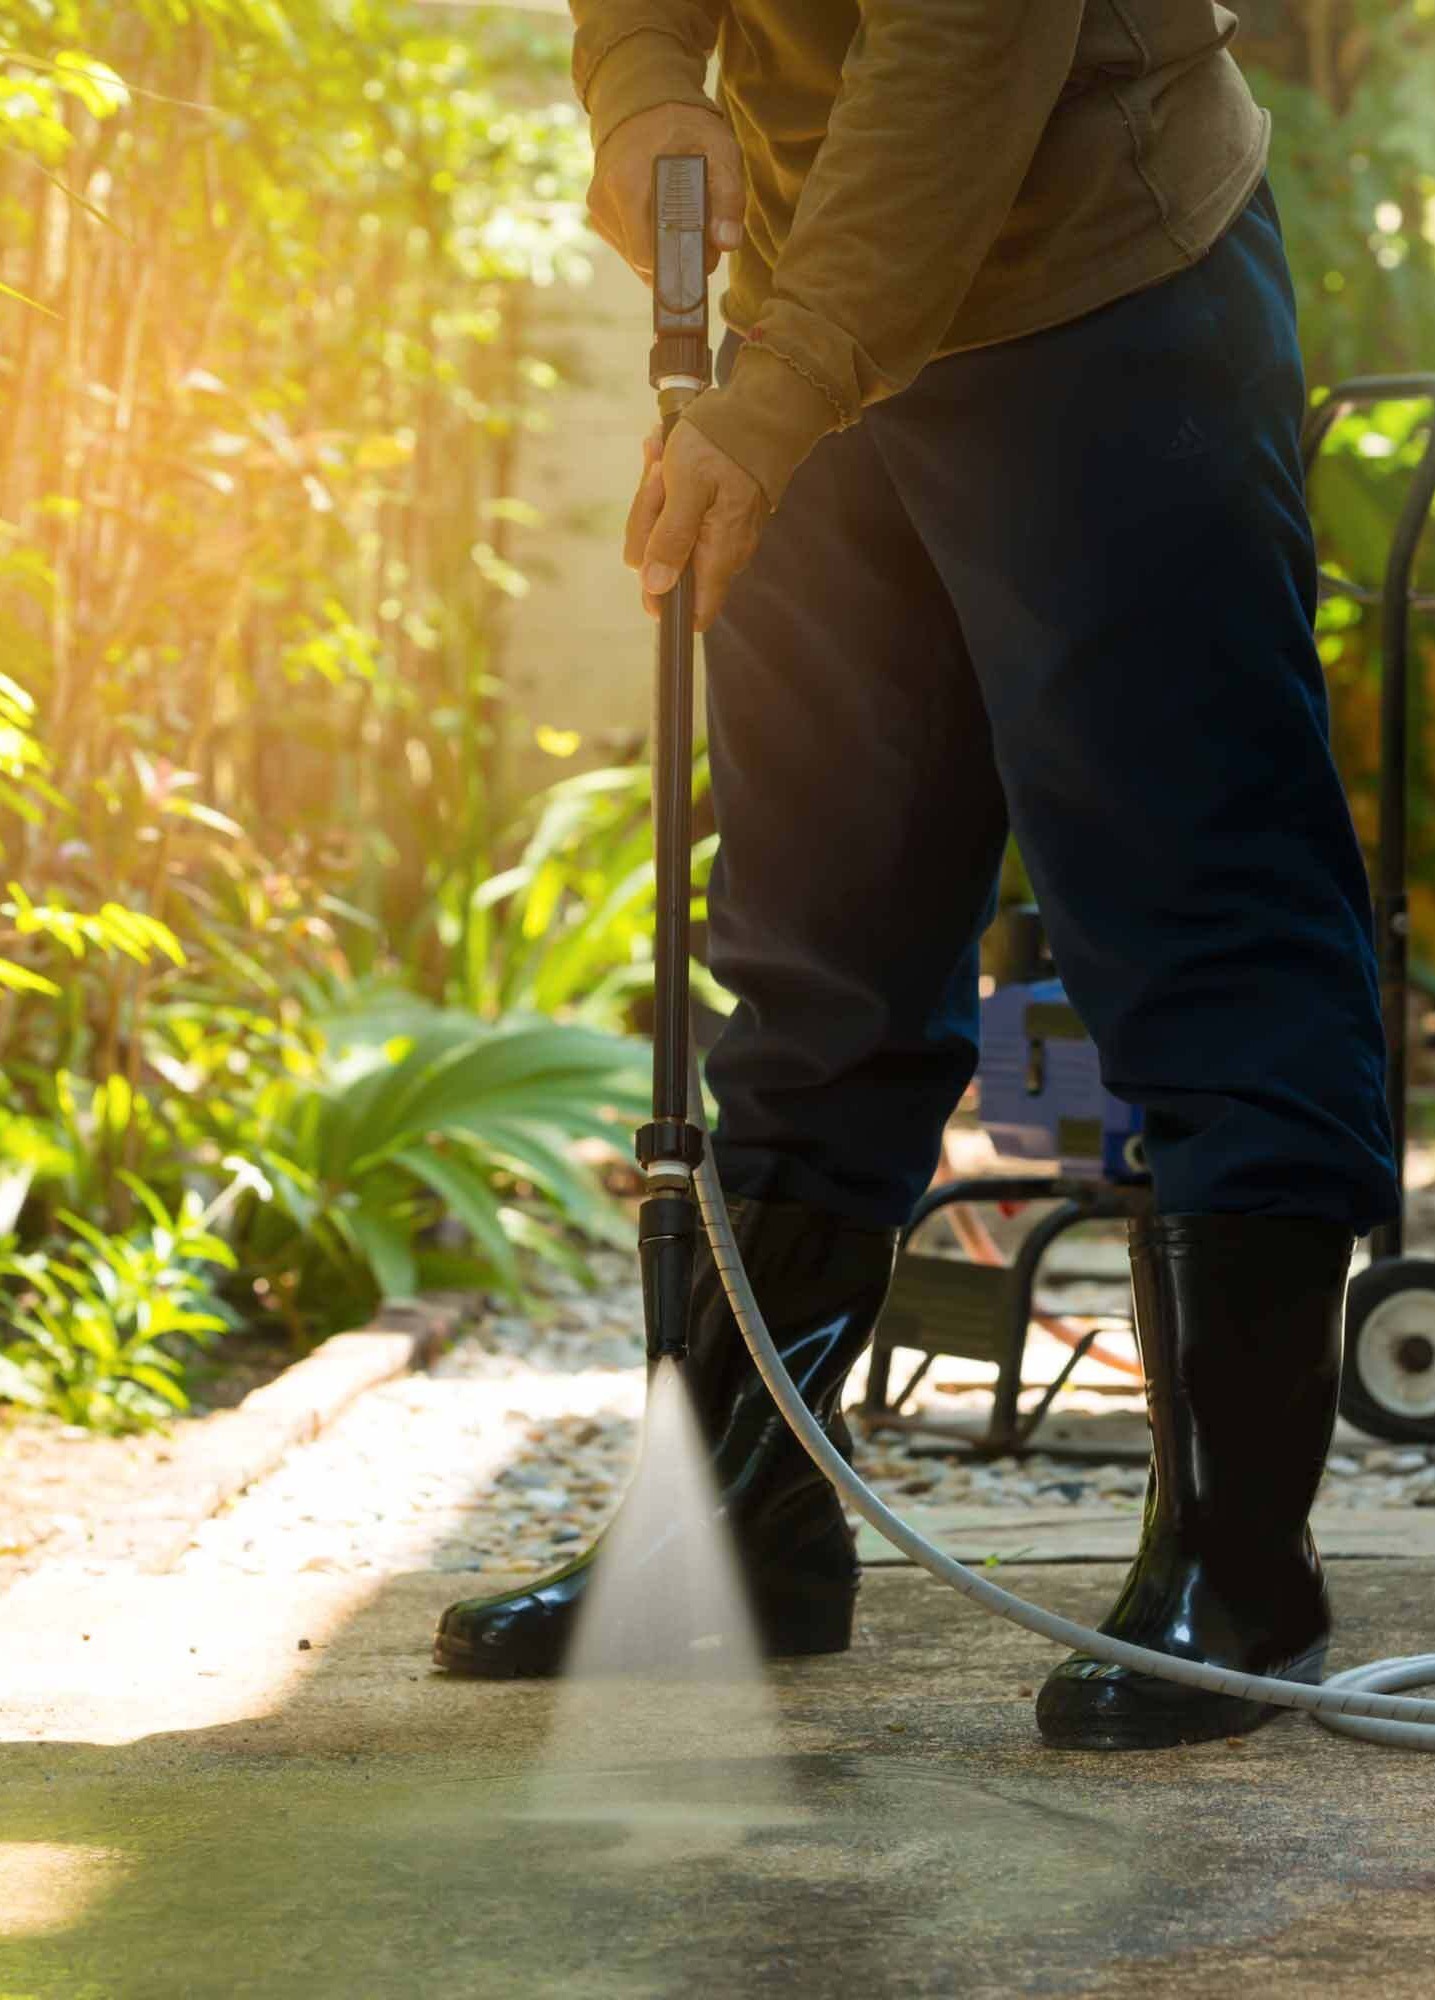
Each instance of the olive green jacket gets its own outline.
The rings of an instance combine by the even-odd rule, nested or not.
[[[727,387],[707,391],[689,413],[704,433],[758,478],[774,507],[796,466],[824,433],[856,423],[865,405],[902,389],[933,357],[1030,333],[1093,310],[1198,260],[1242,209],[1265,169],[1269,126],[1228,51],[1237,18],[1215,0],[575,0],[574,77],[600,145],[622,121],[663,102],[705,106],[726,116],[742,147],[749,182],[744,242],[733,258],[722,311],[746,340]],[[721,79],[716,106],[704,89],[714,47]]]

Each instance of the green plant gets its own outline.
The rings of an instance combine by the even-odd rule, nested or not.
[[[1241,43],[1258,95],[1274,114],[1272,169],[1295,279],[1308,375],[1317,393],[1346,375],[1435,370],[1435,179],[1429,141],[1429,106],[1435,91],[1435,9],[1430,0],[1332,0],[1317,7],[1292,0],[1258,0],[1243,15]],[[1331,439],[1311,490],[1326,566],[1378,586],[1427,410],[1394,404],[1342,424]],[[1321,649],[1330,685],[1336,750],[1363,842],[1373,851],[1378,783],[1378,703],[1382,668],[1377,615],[1334,600],[1321,611]],[[1435,822],[1427,779],[1435,714],[1435,649],[1426,620],[1416,619],[1412,668],[1412,928],[1419,959],[1435,967]],[[1434,565],[1426,560],[1422,582],[1428,592]]]
[[[1431,366],[1435,334],[1435,176],[1430,168],[1429,107],[1435,88],[1435,13],[1426,0],[1265,0],[1245,17],[1240,47],[1258,96],[1273,114],[1272,172],[1296,281],[1306,357],[1313,381],[1328,383],[1343,374]]]
[[[40,1190],[115,1228],[131,1220],[130,1173],[179,1198],[206,1090],[250,1090],[296,1055],[295,979],[393,970],[399,956],[436,999],[444,978],[436,935],[411,924],[453,856],[485,852],[503,812],[497,793],[503,611],[520,582],[511,547],[517,450],[559,378],[524,336],[525,299],[532,287],[581,273],[579,188],[587,143],[561,81],[562,47],[552,27],[484,15],[457,32],[403,0],[0,0],[0,272],[13,294],[0,355],[0,633],[12,679],[0,684],[0,892],[0,1021],[17,1108],[62,1127],[72,1160],[67,1185]]]
[[[488,1018],[510,1011],[543,1013],[614,1030],[627,1026],[635,1003],[651,992],[655,874],[650,767],[642,765],[586,771],[549,787],[525,809],[512,837],[523,842],[515,863],[476,882],[463,909],[449,912],[449,931],[458,947],[462,999]],[[706,916],[705,889],[718,841],[710,835],[693,843],[694,922]],[[732,1002],[696,959],[691,969],[694,992],[716,1011],[725,1012]],[[694,768],[694,800],[700,804],[709,786],[706,753],[698,753]]]
[[[242,1188],[233,1240],[265,1303],[293,1326],[349,1324],[381,1297],[407,1296],[427,1287],[470,1287],[516,1294],[521,1284],[520,1252],[532,1253],[583,1275],[584,1263],[565,1232],[617,1243],[629,1237],[620,1212],[572,1149],[575,1137],[614,1142],[645,1107],[641,1050],[622,1039],[548,1021],[510,1019],[490,1027],[396,994],[385,1009],[330,1019],[327,1045],[311,1078],[270,1082],[253,1113],[235,1119],[226,1160]]]
[[[1379,593],[1413,468],[1425,450],[1433,413],[1427,403],[1389,402],[1336,422],[1311,487],[1326,569]],[[1319,644],[1331,697],[1337,751],[1358,832],[1373,859],[1377,840],[1381,777],[1380,702],[1384,669],[1378,611],[1333,595],[1320,608]],[[1416,977],[1435,984],[1435,806],[1426,777],[1435,747],[1435,649],[1427,616],[1416,614],[1410,623],[1410,912]],[[1416,569],[1416,588],[1428,595],[1435,586],[1435,537],[1429,531]]]
[[[188,1405],[182,1382],[185,1350],[208,1342],[231,1322],[213,1295],[216,1273],[234,1268],[233,1253],[211,1228],[214,1219],[191,1193],[172,1215],[141,1182],[132,1188],[150,1225],[127,1236],[109,1235],[69,1212],[60,1214],[61,1235],[25,1252],[14,1247],[13,1237],[0,1252],[0,1286],[8,1335],[0,1352],[0,1397],[95,1429],[139,1429]]]
[[[345,1151],[369,1083],[418,1060],[407,1041],[354,1042],[363,996],[390,991],[429,1048],[479,1031],[418,1004],[449,992],[449,965],[433,919],[435,883],[493,849],[509,811],[502,798],[504,609],[524,584],[514,558],[516,456],[559,379],[525,332],[531,289],[584,274],[578,194],[588,151],[552,25],[487,13],[455,29],[401,0],[0,0],[0,291],[11,337],[0,345],[0,627],[11,677],[0,682],[0,1209],[32,1362],[47,1339],[61,1357],[66,1312],[91,1329],[112,1270],[139,1286],[146,1188],[178,1218],[209,1202],[242,1267],[221,1277],[236,1304],[281,1312],[301,1335],[343,1324],[447,1255],[477,1282],[516,1282],[515,1246],[565,1256],[564,1228],[611,1229],[610,1211],[564,1149],[598,1115],[539,1089],[510,1131],[410,1135]],[[606,1072],[588,1050],[574,1057],[600,1096]],[[123,1322],[106,1368],[144,1331]],[[79,1255],[79,1223],[111,1247]],[[67,1392],[78,1412],[89,1393],[83,1369]]]
[[[311,875],[316,851],[339,852],[352,904],[371,920],[347,938],[360,968],[393,937],[437,975],[434,942],[405,935],[437,869],[485,849],[507,809],[500,797],[504,612],[523,582],[512,548],[518,451],[560,378],[524,330],[531,289],[585,272],[578,200],[588,144],[562,78],[563,45],[553,28],[483,15],[456,31],[401,0],[0,0],[0,122],[11,107],[0,158],[0,257],[40,312],[13,305],[15,335],[0,368],[0,631],[49,720],[55,781],[75,815],[62,836],[118,882],[140,837],[138,881],[116,900],[171,921],[192,871],[179,851],[181,831],[245,835],[264,861]],[[38,902],[56,842],[28,841],[16,872]],[[134,826],[135,781],[149,811]]]

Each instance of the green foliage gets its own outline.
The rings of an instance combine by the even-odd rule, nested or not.
[[[465,1014],[428,1008],[399,993],[384,1007],[335,1016],[325,1023],[326,1052],[309,1079],[272,1084],[251,1113],[237,1118],[228,1155],[244,1190],[235,1237],[277,1311],[303,1316],[341,1303],[344,1318],[360,1317],[379,1297],[404,1297],[426,1288],[484,1287],[512,1294],[519,1288],[518,1250],[527,1251],[583,1276],[583,1268],[557,1223],[606,1241],[628,1240],[627,1225],[570,1148],[575,1137],[610,1142],[645,1109],[643,1065],[637,1044],[540,1019],[484,1027]],[[445,1219],[467,1240],[454,1249]]]
[[[1253,86],[1273,115],[1273,174],[1296,281],[1307,360],[1315,383],[1358,372],[1387,372],[1435,365],[1435,168],[1430,149],[1430,105],[1435,96],[1435,15],[1423,0],[1343,0],[1320,13],[1308,8],[1305,37],[1284,47],[1285,70],[1257,60],[1250,65]]]
[[[1430,105],[1435,99],[1435,8],[1426,0],[1343,0],[1319,10],[1267,0],[1246,23],[1255,36],[1252,82],[1274,116],[1272,171],[1295,275],[1308,373],[1316,393],[1348,375],[1435,370],[1435,165],[1430,146]],[[1409,479],[1431,412],[1418,405],[1389,405],[1339,424],[1328,444],[1312,488],[1313,509],[1327,567],[1378,588]],[[1332,600],[1321,613],[1321,649],[1331,688],[1336,749],[1362,839],[1372,854],[1378,820],[1379,613]],[[1435,816],[1427,777],[1434,748],[1435,645],[1427,618],[1414,621],[1412,915],[1417,956],[1435,967]],[[1428,591],[1435,568],[1426,555],[1420,581]]]
[[[1329,570],[1368,588],[1379,589],[1412,470],[1425,449],[1432,412],[1429,405],[1399,401],[1340,420],[1333,429],[1313,485],[1313,504]],[[1377,838],[1380,788],[1380,696],[1383,667],[1379,609],[1332,596],[1321,608],[1318,640],[1331,694],[1337,749],[1358,832],[1373,857]],[[1415,613],[1411,623],[1410,904],[1417,976],[1435,984],[1435,802],[1427,779],[1435,752],[1435,643],[1427,614]],[[1435,585],[1435,561],[1428,546],[1417,569],[1416,586],[1428,594]]]
[[[113,1430],[139,1427],[188,1406],[182,1378],[185,1349],[207,1343],[230,1322],[213,1295],[216,1274],[234,1267],[233,1251],[215,1235],[196,1195],[186,1194],[173,1216],[141,1182],[132,1188],[146,1215],[146,1227],[121,1237],[104,1233],[79,1216],[61,1212],[59,1234],[29,1250],[0,1247],[0,1289],[6,1325],[5,1345],[0,1346],[0,1398],[55,1414],[66,1422]]]
[[[454,27],[401,0],[0,0],[0,595],[0,1036],[0,1206],[16,1342],[0,1394],[39,1396],[83,1421],[140,1421],[210,1310],[196,1300],[215,1273],[177,1242],[200,1213],[237,1266],[218,1275],[235,1311],[281,1319],[303,1341],[363,1314],[377,1297],[439,1280],[513,1287],[525,1256],[573,1256],[563,1228],[610,1233],[613,1214],[571,1148],[635,1110],[630,1053],[612,1036],[475,1018],[441,1003],[476,999],[495,1017],[513,1002],[443,927],[503,859],[504,611],[524,582],[512,559],[517,455],[560,379],[525,333],[534,288],[584,276],[579,199],[588,157],[556,22],[486,12]],[[442,1057],[465,1095],[420,1129],[397,1114]],[[379,1039],[354,1024],[381,991],[409,1018]]]
[[[493,1017],[510,1010],[576,1017],[595,1026],[618,1029],[651,990],[655,870],[650,767],[645,765],[585,771],[546,790],[525,813],[515,831],[524,842],[513,866],[482,879],[469,895],[465,926],[452,925],[463,943],[464,997],[476,1010]],[[694,923],[706,916],[705,889],[717,843],[715,835],[694,841]],[[691,970],[694,993],[717,1012],[727,1012],[733,1002],[697,960]],[[701,803],[708,786],[707,759],[701,754],[694,770],[694,800]]]
[[[173,923],[197,876],[248,867],[255,856],[196,851],[250,835],[264,865],[350,893],[368,918],[343,939],[350,956],[369,963],[391,935],[437,991],[445,970],[437,938],[410,933],[437,870],[488,852],[505,812],[493,786],[501,730],[501,613],[517,584],[509,546],[515,454],[559,378],[524,339],[531,288],[582,272],[577,201],[587,143],[563,85],[557,42],[486,21],[467,39],[435,29],[423,7],[325,0],[258,5],[0,4],[0,78],[10,83],[11,145],[0,157],[0,233],[6,273],[53,318],[15,308],[0,411],[0,626],[12,668],[48,717],[54,783],[71,804],[63,828],[36,829],[15,843],[12,869],[39,903],[94,861],[117,903]]]

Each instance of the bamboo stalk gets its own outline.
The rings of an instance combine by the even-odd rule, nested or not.
[[[1325,103],[1334,107],[1336,100],[1335,66],[1336,58],[1334,28],[1335,0],[1307,0],[1306,34],[1310,82],[1313,90]]]

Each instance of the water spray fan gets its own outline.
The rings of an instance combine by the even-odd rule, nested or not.
[[[654,721],[654,806],[657,885],[653,1116],[637,1135],[637,1155],[648,1185],[640,1210],[639,1243],[649,1361],[681,1363],[687,1354],[699,1217],[738,1326],[759,1374],[790,1429],[847,1504],[904,1556],[988,1611],[1061,1646],[1167,1681],[1258,1703],[1305,1710],[1327,1726],[1373,1741],[1435,1751],[1435,1701],[1391,1692],[1435,1683],[1435,1653],[1378,1661],[1341,1673],[1316,1687],[1175,1657],[1104,1635],[1034,1605],[948,1556],[889,1509],[846,1462],[806,1406],[777,1354],[743,1266],[707,1140],[700,1073],[691,1034],[689,990],[691,879],[694,599],[692,575],[687,569],[662,603],[657,650]],[[654,339],[650,368],[665,436],[711,378],[707,298],[706,161],[700,156],[662,156],[654,167]]]

